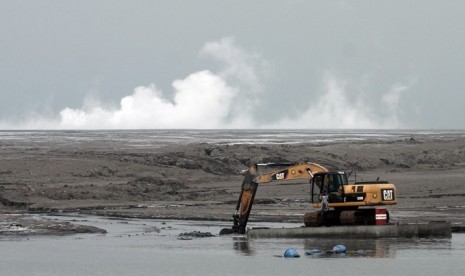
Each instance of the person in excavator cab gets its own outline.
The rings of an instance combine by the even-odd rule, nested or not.
[[[342,197],[343,191],[343,185],[341,181],[341,179],[339,175],[327,175],[325,176],[329,179],[327,180],[328,186],[328,190],[329,202],[344,202],[343,195]]]
[[[320,193],[319,198],[320,203],[322,200],[323,195],[327,196],[328,203],[339,202],[344,202],[343,195],[343,183],[342,183],[339,175],[325,174],[327,175],[315,175],[315,184],[319,189]]]

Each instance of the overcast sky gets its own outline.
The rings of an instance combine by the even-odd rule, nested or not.
[[[362,128],[465,129],[465,1],[311,1],[307,0],[281,1],[204,0],[186,1],[16,1],[1,0],[0,5],[0,129],[23,128],[101,129],[138,128]]]

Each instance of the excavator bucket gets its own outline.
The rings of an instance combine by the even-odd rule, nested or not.
[[[244,178],[241,188],[241,192],[238,200],[236,206],[236,211],[233,217],[234,224],[232,228],[225,228],[220,231],[220,235],[236,233],[243,234],[245,233],[248,219],[252,206],[257,189],[258,185],[254,180],[255,175],[257,171],[255,163],[250,162],[249,168],[246,172]]]

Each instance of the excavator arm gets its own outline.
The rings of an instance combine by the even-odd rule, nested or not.
[[[245,173],[244,179],[241,188],[241,192],[236,205],[236,210],[233,216],[234,222],[232,229],[223,229],[219,234],[224,234],[237,233],[244,234],[246,230],[246,227],[256,193],[259,185],[276,181],[280,182],[281,181],[302,179],[311,180],[315,173],[329,171],[324,167],[315,163],[278,163],[256,164],[250,162],[249,168]],[[273,171],[262,174],[258,174],[259,167],[263,166],[269,167],[281,167],[282,169],[273,170]]]

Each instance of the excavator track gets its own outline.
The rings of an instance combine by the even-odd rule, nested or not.
[[[364,225],[389,224],[389,214],[387,210],[385,209],[366,208],[368,209],[346,210],[331,210],[327,212],[327,217],[326,226],[339,225]],[[307,227],[316,227],[325,226],[323,220],[323,216],[321,211],[317,212],[309,212],[304,215],[304,225]]]
[[[321,226],[322,222],[322,219],[321,212],[309,212],[304,214],[304,225],[307,227],[316,227]]]

